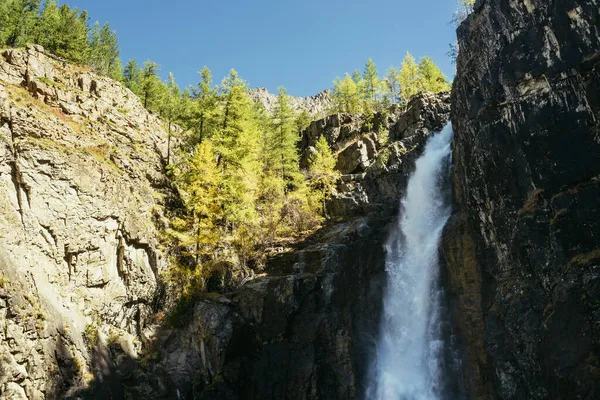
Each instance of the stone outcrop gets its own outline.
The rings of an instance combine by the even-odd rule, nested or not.
[[[418,158],[429,135],[442,129],[450,115],[450,93],[422,93],[412,99],[403,113],[393,107],[388,113],[376,113],[369,122],[362,115],[334,114],[322,119],[314,121],[302,134],[300,143],[302,168],[307,168],[310,154],[315,151],[315,143],[323,135],[338,158],[336,168],[343,174],[333,197],[327,205],[327,210],[330,215],[340,217],[362,215],[374,212],[390,212],[389,207],[396,208],[398,200],[404,191],[406,179],[414,166],[414,161]]]
[[[333,99],[329,90],[324,90],[316,95],[307,97],[288,96],[289,105],[293,111],[297,112],[305,111],[313,117],[317,117],[327,115],[332,107]],[[263,105],[269,114],[273,113],[278,103],[277,95],[268,92],[267,88],[255,88],[249,90],[249,95],[252,100]]]
[[[474,11],[458,30],[460,51],[452,94],[455,168],[454,177],[455,215],[444,236],[444,253],[453,308],[458,330],[467,350],[465,368],[473,399],[590,399],[599,397],[600,347],[600,82],[600,3],[596,0],[577,1],[519,2],[478,1]]]
[[[385,253],[382,244],[387,235],[388,218],[359,218],[324,230],[290,252],[272,258],[267,266],[268,275],[251,281],[232,294],[207,296],[196,304],[187,319],[181,321],[182,328],[153,327],[157,362],[144,371],[144,378],[137,377],[124,385],[130,385],[133,397],[151,394],[155,398],[210,399],[362,399],[362,382],[372,349],[380,308]]]
[[[0,271],[5,282],[0,285],[0,354],[1,360],[0,398],[61,398],[87,382],[97,372],[89,368],[92,355],[82,339],[87,336],[106,333],[132,339],[138,337],[153,309],[158,274],[165,264],[154,220],[161,221],[165,183],[163,166],[166,155],[166,135],[158,118],[145,110],[136,96],[116,82],[71,65],[47,53],[40,46],[30,46],[23,50],[5,50],[0,57]]]

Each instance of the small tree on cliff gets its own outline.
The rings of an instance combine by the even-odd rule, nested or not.
[[[161,89],[161,83],[158,76],[159,65],[149,60],[145,62],[140,75],[140,90],[143,104],[145,108],[154,109],[159,105],[159,101]]]
[[[181,118],[181,91],[175,80],[173,73],[169,73],[168,83],[160,105],[160,113],[166,121],[168,125],[167,164],[170,164],[171,154],[171,142],[173,130],[173,124]]]
[[[331,196],[336,183],[340,176],[340,172],[335,169],[337,159],[333,154],[324,136],[321,136],[317,141],[315,147],[316,151],[312,155],[310,159],[309,170],[309,182],[311,187],[317,198],[319,204],[321,204],[321,209],[323,216],[328,217],[326,207],[326,202]]]

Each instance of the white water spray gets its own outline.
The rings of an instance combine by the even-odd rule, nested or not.
[[[387,285],[384,299],[383,312],[376,352],[376,357],[367,389],[366,400],[432,400],[441,398],[442,383],[441,370],[443,348],[440,310],[441,304],[441,293],[437,283],[439,273],[438,250],[442,230],[450,214],[450,207],[442,186],[447,176],[451,152],[450,147],[452,132],[450,124],[429,139],[423,154],[416,162],[416,170],[408,181],[406,194],[402,201],[398,226],[392,231],[386,247],[387,252],[386,261]]]

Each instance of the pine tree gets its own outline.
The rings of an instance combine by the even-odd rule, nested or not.
[[[423,57],[419,65],[419,73],[424,90],[436,93],[442,91],[446,91],[450,89],[450,87],[444,75],[437,65],[436,66],[431,58],[427,57]]]
[[[390,104],[398,103],[400,95],[400,84],[399,79],[400,71],[395,67],[390,67],[386,72],[385,84],[386,86]]]
[[[40,4],[40,0],[4,0],[0,2],[0,46],[19,47],[31,42],[35,40],[35,29],[38,19],[38,11]]]
[[[181,117],[181,91],[175,80],[173,73],[169,73],[168,81],[165,92],[160,105],[160,114],[166,121],[168,125],[167,156],[167,164],[170,164],[171,158],[171,140],[173,132],[173,124]]]
[[[130,59],[123,70],[124,84],[128,88],[134,93],[139,96],[141,95],[141,70],[137,63],[135,59]]]
[[[160,101],[161,83],[158,76],[159,65],[149,60],[145,62],[140,74],[140,93],[144,107],[150,109],[156,109]]]
[[[229,75],[223,81],[219,89],[220,105],[220,126],[216,127],[213,136],[214,149],[218,159],[218,164],[221,169],[223,178],[221,187],[225,217],[230,228],[234,229],[243,221],[250,221],[253,217],[254,202],[258,181],[258,160],[259,134],[252,114],[253,104],[247,95],[247,84],[239,76],[235,70],[231,70]]]
[[[215,129],[217,112],[217,95],[216,91],[212,86],[212,75],[210,69],[206,66],[198,73],[201,79],[197,86],[193,91],[195,101],[194,104],[192,120],[192,128],[196,133],[196,140],[200,142],[207,137],[211,137]]]
[[[118,57],[120,52],[116,32],[112,31],[109,24],[105,23],[100,29],[98,21],[96,22],[93,29],[90,47],[90,53],[89,62],[96,72],[102,75],[116,75],[116,65],[118,61]]]
[[[333,92],[334,102],[334,108],[336,112],[356,113],[360,113],[362,110],[359,90],[355,81],[348,73],[344,79],[337,78],[334,82],[334,88]]]
[[[45,47],[45,49],[61,57],[77,62],[83,62],[87,60],[89,50],[87,16],[87,12],[80,13],[77,9],[71,10],[66,4],[59,8],[56,1],[52,0],[48,0],[45,5],[36,29],[35,37],[34,41]]]
[[[220,235],[217,222],[221,219],[221,201],[219,191],[221,177],[210,140],[198,144],[183,166],[175,169],[174,174],[176,181],[181,189],[181,193],[190,217],[188,221],[180,221],[178,225],[183,232],[172,232],[179,240],[184,247],[193,246],[196,265],[199,265],[202,259],[212,256],[215,247],[219,241]]]
[[[285,194],[292,188],[300,173],[299,168],[299,162],[297,150],[297,144],[299,137],[293,111],[290,107],[287,93],[284,87],[278,88],[278,103],[273,114],[272,133],[270,144],[270,156],[273,161],[275,170],[277,171],[284,184],[283,190]]]
[[[310,184],[317,196],[322,208],[323,215],[327,217],[325,202],[330,198],[336,183],[340,176],[339,171],[335,170],[336,160],[324,136],[320,136],[315,146],[316,150],[313,154],[310,160],[309,173]]]
[[[419,72],[419,68],[413,56],[407,52],[401,66],[401,70],[399,75],[400,89],[400,94],[403,102],[408,103],[412,97],[423,90],[421,79]]]
[[[380,81],[377,70],[375,64],[371,58],[369,58],[366,63],[362,78],[363,86],[363,100],[371,109],[375,107],[378,97],[380,89]]]

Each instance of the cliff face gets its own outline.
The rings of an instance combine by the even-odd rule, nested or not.
[[[600,3],[596,0],[570,1],[478,2],[473,13],[458,29],[460,51],[452,94],[455,162],[454,181],[456,212],[445,234],[444,252],[453,309],[459,332],[467,348],[466,370],[474,398],[528,399],[597,398],[600,367],[600,179]]]
[[[134,356],[139,349],[133,338],[138,337],[152,311],[158,273],[165,264],[158,242],[158,234],[153,220],[160,220],[165,179],[162,173],[166,150],[166,136],[159,120],[144,109],[135,95],[116,83],[62,62],[33,45],[24,50],[6,50],[0,58],[0,274],[0,398],[62,398],[85,384],[99,372],[88,368],[94,355],[83,342],[87,335],[119,337]]]

